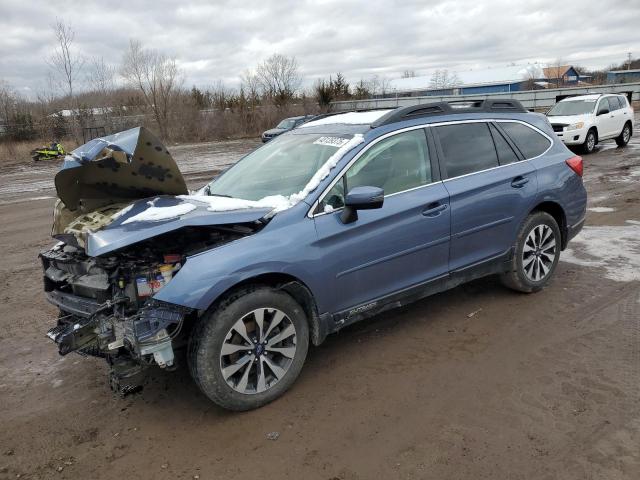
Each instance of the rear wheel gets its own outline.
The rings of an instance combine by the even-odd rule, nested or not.
[[[288,294],[270,287],[255,287],[239,291],[203,316],[192,332],[189,349],[189,362],[192,376],[202,391],[213,401],[224,408],[241,411],[259,407],[276,399],[292,385],[300,372],[307,354],[309,333],[307,319],[301,306]]]
[[[559,260],[561,244],[561,236],[559,228],[554,218],[546,212],[535,212],[526,219],[518,234],[509,271],[500,276],[504,285],[517,291],[528,293],[539,291],[546,285],[552,276]]]
[[[588,132],[584,142],[582,145],[582,151],[587,154],[592,153],[595,149],[597,142],[597,135],[595,130],[591,128]]]
[[[624,126],[622,131],[621,133],[615,140],[618,146],[623,147],[627,145],[631,137],[631,125],[627,122]]]

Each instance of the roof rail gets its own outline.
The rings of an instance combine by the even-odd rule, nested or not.
[[[475,100],[469,101],[465,100],[444,102],[438,102],[400,107],[395,109],[377,120],[371,124],[371,128],[375,128],[397,122],[410,119],[429,116],[454,114],[463,113],[478,113],[482,112],[489,113],[526,113],[527,111],[519,101],[510,99],[487,99],[483,100]]]

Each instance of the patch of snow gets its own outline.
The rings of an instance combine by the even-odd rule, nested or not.
[[[123,208],[117,212],[113,215],[112,216],[112,220],[115,220],[126,214],[133,208],[134,204],[131,204]]]
[[[640,223],[632,220],[627,220],[628,226],[587,226],[570,242],[571,248],[566,249],[561,255],[561,260],[567,262],[588,267],[600,267],[606,270],[605,277],[615,281],[628,282],[640,280]]]
[[[334,209],[331,205],[327,204],[324,208],[324,213],[331,213],[335,210]]]
[[[362,134],[357,134],[341,147],[324,163],[307,184],[304,189],[297,193],[290,196],[289,199],[293,205],[305,199],[307,195],[317,188],[321,181],[329,175],[331,170],[335,167],[341,158],[349,151],[365,141]]]
[[[626,220],[625,222],[632,225],[640,225],[640,221],[632,220]]]
[[[375,110],[359,112],[350,112],[328,116],[323,118],[305,123],[298,127],[298,129],[317,126],[321,125],[338,124],[364,125],[372,123],[387,113],[391,111],[391,109],[387,109],[385,110]]]
[[[127,224],[135,222],[148,221],[148,222],[161,221],[176,218],[192,211],[197,208],[195,205],[188,203],[181,204],[173,206],[161,207],[157,207],[153,205],[154,201],[147,202],[149,206],[146,210],[124,221],[123,224]]]
[[[287,209],[291,206],[289,199],[281,195],[265,197],[257,201],[216,196],[200,195],[181,195],[177,197],[185,200],[198,202],[207,205],[207,211],[219,212],[255,208],[270,208],[279,211]]]
[[[586,210],[597,213],[605,213],[614,212],[615,210],[614,208],[608,207],[591,207]]]

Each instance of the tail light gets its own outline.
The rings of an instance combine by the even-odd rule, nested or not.
[[[583,160],[581,156],[576,155],[566,160],[567,165],[579,176],[582,177],[583,175]]]

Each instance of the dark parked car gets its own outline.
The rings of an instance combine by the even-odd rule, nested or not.
[[[310,119],[314,118],[314,115],[306,115],[304,116],[300,116],[287,118],[283,120],[274,128],[263,132],[262,137],[262,142],[265,143],[274,138],[280,135],[297,127]]]
[[[587,198],[582,179],[582,159],[567,149],[543,115],[527,112],[517,101],[484,101],[460,109],[442,102],[387,110],[337,114],[311,121],[252,152],[195,195],[188,195],[183,179],[167,151],[146,129],[136,129],[93,141],[75,150],[55,179],[58,194],[53,233],[60,243],[41,254],[47,299],[61,310],[57,326],[47,333],[63,354],[75,352],[106,357],[111,369],[112,386],[125,391],[133,387],[138,374],[153,365],[174,369],[174,350],[186,347],[190,372],[200,389],[213,401],[228,409],[245,410],[261,406],[284,394],[302,370],[309,344],[318,345],[330,334],[364,318],[490,274],[498,274],[506,286],[520,292],[535,293],[550,283],[562,251],[583,226]]]

